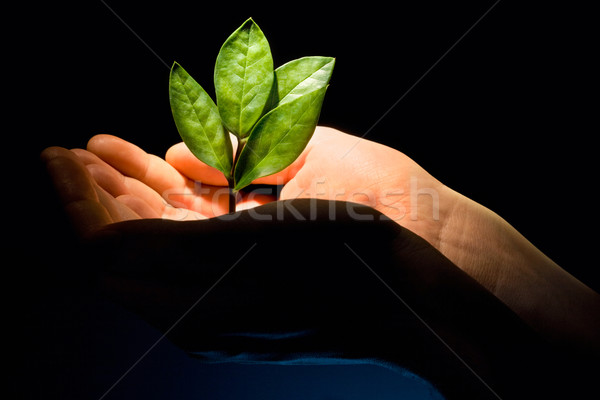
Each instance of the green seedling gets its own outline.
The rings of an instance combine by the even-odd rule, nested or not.
[[[330,57],[304,57],[289,62],[274,70],[272,55],[268,41],[258,25],[250,18],[231,34],[222,46],[216,60],[214,75],[216,103],[198,83],[176,62],[172,65],[169,83],[169,95],[172,114],[181,138],[190,150],[198,159],[222,172],[227,180],[230,192],[229,211],[234,213],[237,193],[256,179],[279,172],[296,160],[308,143],[316,128],[325,94],[333,71],[335,59]],[[237,137],[237,148],[234,156],[230,133]]]

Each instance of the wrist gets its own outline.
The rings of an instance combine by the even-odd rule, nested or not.
[[[500,272],[498,266],[504,264],[508,255],[503,244],[506,239],[506,227],[503,220],[495,213],[470,199],[454,191],[448,189],[452,194],[453,201],[452,206],[447,213],[438,240],[437,249],[457,266],[493,293],[497,288]]]
[[[477,281],[508,306],[528,324],[549,340],[559,346],[577,350],[581,349],[594,350],[600,353],[600,342],[594,332],[600,331],[600,296],[555,263],[537,248],[506,221],[495,213],[481,205],[461,195],[457,195],[456,200],[440,237],[439,250],[456,265]]]

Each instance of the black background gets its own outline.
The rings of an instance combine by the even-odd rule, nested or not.
[[[588,10],[569,3],[529,3],[499,2],[457,45],[458,41],[494,3],[488,2],[399,2],[391,6],[371,2],[369,6],[349,5],[328,8],[325,3],[307,7],[269,4],[258,6],[206,5],[201,2],[127,2],[103,3],[99,1],[66,6],[54,4],[26,12],[21,31],[12,33],[16,39],[24,39],[5,79],[14,86],[16,114],[7,118],[17,122],[4,135],[19,144],[18,151],[36,157],[45,146],[83,147],[93,134],[108,133],[127,138],[153,154],[163,155],[167,148],[180,140],[172,120],[168,102],[168,66],[176,59],[213,95],[212,70],[220,45],[248,16],[252,16],[269,38],[276,66],[305,55],[335,56],[337,63],[319,123],[392,146],[411,157],[447,185],[499,213],[552,258],[583,280],[593,279],[595,270],[588,257],[594,247],[594,236],[588,229],[597,219],[594,168],[595,99],[592,79],[594,43]],[[28,159],[24,167],[37,161]]]
[[[5,189],[3,199],[10,240],[6,268],[14,326],[31,336],[19,337],[30,344],[40,339],[30,332],[40,329],[39,315],[44,315],[43,299],[80,283],[71,271],[61,271],[57,261],[66,256],[69,237],[39,169],[39,152],[47,146],[83,147],[93,134],[110,133],[130,140],[151,153],[163,155],[167,148],[180,140],[172,120],[168,100],[168,68],[176,59],[211,95],[214,60],[224,39],[251,15],[269,38],[276,66],[305,55],[336,56],[336,66],[319,122],[391,146],[407,154],[445,184],[497,212],[557,263],[596,290],[600,290],[596,257],[597,200],[594,137],[598,133],[592,57],[598,51],[589,20],[591,11],[573,2],[500,2],[474,27],[494,1],[444,2],[344,3],[336,7],[323,2],[306,4],[266,2],[259,5],[173,1],[147,2],[86,1],[69,4],[34,5],[7,11],[3,19],[18,21],[6,35],[9,58],[4,59],[5,106]]]

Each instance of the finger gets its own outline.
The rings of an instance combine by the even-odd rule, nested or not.
[[[197,211],[186,209],[195,207],[199,209],[206,209],[210,217],[223,214],[222,206],[210,210],[205,203],[204,207],[190,194],[182,194],[175,190],[170,190],[164,193],[165,199],[148,186],[136,179],[125,176],[91,152],[81,149],[72,150],[84,162],[97,184],[113,196],[119,202],[125,205],[141,218],[162,218],[174,220],[197,220],[204,219],[208,217]],[[216,188],[204,188],[208,193],[212,193]],[[179,205],[181,208],[174,207]]]
[[[107,165],[93,164],[88,164],[86,167],[97,184],[100,186],[114,197],[117,197],[121,195],[130,194],[130,190],[125,181],[125,177],[113,168]]]
[[[126,207],[136,214],[141,218],[161,218],[161,214],[157,212],[154,208],[142,199],[136,196],[125,194],[116,198],[117,202],[124,207]]]
[[[141,218],[140,214],[123,202],[120,201],[107,192],[101,187],[96,185],[95,185],[96,192],[100,201],[109,213],[111,217],[114,222],[120,222],[124,221],[140,219]]]
[[[166,200],[162,198],[159,194],[143,183],[135,179],[124,176],[110,166],[105,166],[97,164],[89,164],[87,167],[91,174],[99,185],[116,198],[123,196],[130,196],[137,197],[147,205],[153,209],[155,214],[161,214],[166,204]]]
[[[155,191],[160,195],[169,190],[175,189],[184,192],[193,192],[194,182],[190,180],[180,173],[172,166],[160,158],[156,156],[148,154],[138,147],[122,139],[109,135],[96,135],[88,143],[87,149],[109,164],[124,175],[138,180],[144,183]]]
[[[41,159],[45,164],[46,170],[64,208],[66,214],[76,231],[83,237],[87,237],[108,224],[113,222],[111,216],[99,199],[91,177],[89,173],[79,158],[72,152],[66,149],[58,147],[51,147],[44,150],[41,155]]]
[[[96,164],[107,167],[111,166],[93,153],[87,150],[79,148],[74,148],[70,150],[79,157],[78,158],[82,161],[84,165]]]
[[[190,208],[194,207],[194,195],[187,190],[171,189],[164,192],[162,196],[147,185],[137,179],[126,176],[117,170],[94,154],[88,151],[80,149],[74,149],[73,151],[82,158],[91,174],[99,185],[120,201],[124,201],[141,215],[148,218],[156,218],[161,217],[164,213],[169,218],[176,218],[177,213],[172,210],[167,210],[167,205],[176,205],[181,207]],[[153,210],[147,210],[148,206]]]

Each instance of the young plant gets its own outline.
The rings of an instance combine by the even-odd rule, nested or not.
[[[216,104],[201,86],[176,61],[172,66],[169,82],[170,105],[176,126],[183,141],[198,159],[222,172],[227,179],[230,192],[229,212],[235,211],[237,193],[256,179],[279,172],[292,163],[304,150],[315,130],[336,59],[329,57],[305,57],[291,61],[273,70],[273,59],[268,41],[256,23],[250,18],[231,34],[222,46],[216,60],[214,75]],[[237,137],[235,159],[229,133]]]

